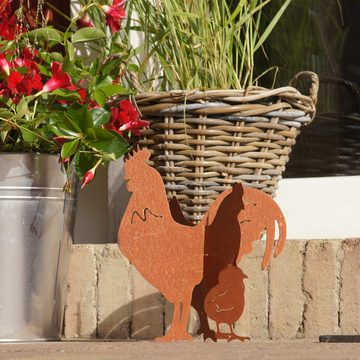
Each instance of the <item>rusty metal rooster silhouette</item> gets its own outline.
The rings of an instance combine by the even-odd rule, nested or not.
[[[260,191],[237,184],[223,192],[215,201],[202,221],[196,225],[189,223],[182,213],[179,203],[174,198],[169,205],[160,173],[145,163],[150,157],[150,153],[146,148],[134,152],[125,162],[125,178],[128,182],[128,189],[132,194],[119,228],[119,247],[123,253],[138,270],[142,276],[159,290],[169,302],[174,304],[173,319],[169,331],[157,341],[192,340],[186,329],[191,303],[199,313],[201,326],[198,333],[211,338],[246,339],[234,336],[232,329],[229,336],[210,330],[207,317],[214,317],[205,310],[213,309],[210,294],[216,292],[216,286],[221,286],[219,274],[227,267],[234,268],[244,255],[252,252],[252,242],[259,239],[263,230],[267,232],[267,242],[261,269],[267,268],[275,243],[275,222],[279,227],[279,236],[273,256],[278,256],[284,247],[286,236],[286,224],[281,211],[271,197]],[[235,269],[226,271],[240,274]],[[227,280],[227,287],[234,283]],[[240,318],[243,311],[236,312]],[[232,321],[236,322],[235,316],[231,316]],[[236,283],[232,292],[236,293]],[[217,317],[219,322],[221,322],[221,317]],[[243,293],[244,288],[240,287]]]

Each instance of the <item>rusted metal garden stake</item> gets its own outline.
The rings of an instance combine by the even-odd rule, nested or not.
[[[233,325],[242,315],[245,303],[244,293],[245,289],[244,281],[247,277],[237,265],[245,254],[252,253],[252,241],[259,240],[262,232],[266,229],[267,241],[261,269],[266,269],[273,251],[275,256],[279,255],[284,247],[286,238],[286,224],[282,212],[270,196],[260,191],[238,184],[224,191],[215,201],[202,221],[198,225],[191,224],[184,216],[175,197],[169,204],[160,174],[146,163],[151,153],[145,148],[134,152],[125,162],[125,178],[128,182],[128,189],[132,194],[119,228],[119,248],[148,282],[156,287],[175,306],[171,327],[165,336],[157,339],[159,341],[192,340],[186,329],[191,303],[199,313],[201,325],[199,331],[205,338],[233,340],[237,339],[242,341],[250,338],[237,336],[233,330]],[[221,323],[229,324],[230,333],[221,333],[219,327]],[[217,327],[216,333],[209,328],[208,317],[216,321]],[[279,226],[279,239],[275,245],[275,223]],[[145,188],[143,179],[148,180]]]

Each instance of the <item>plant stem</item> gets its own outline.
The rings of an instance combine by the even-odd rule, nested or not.
[[[1,118],[0,116],[0,120],[3,121],[4,121],[14,126],[27,131],[31,133],[37,137],[47,142],[52,143],[53,143],[53,141],[46,138],[31,130],[15,122],[10,120],[11,119]]]

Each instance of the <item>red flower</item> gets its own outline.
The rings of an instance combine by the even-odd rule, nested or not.
[[[0,39],[5,40],[14,40],[16,31],[18,30],[17,18],[15,14],[11,16],[13,17],[8,18],[5,16],[1,18],[0,25]],[[1,16],[1,11],[0,14]]]
[[[0,53],[0,67],[8,76],[10,73],[10,65],[6,58],[4,53]]]
[[[0,80],[0,96],[5,96],[9,97],[10,96],[10,92],[7,86],[5,86]]]
[[[11,11],[11,4],[12,0],[0,0],[0,14],[1,16],[5,15],[9,15]]]
[[[21,56],[26,60],[32,60],[32,62],[37,55],[38,55],[39,51],[35,49],[24,48],[21,52]]]
[[[23,76],[17,71],[12,71],[9,77],[8,78],[8,88],[15,94],[19,93],[17,89],[18,85],[20,84],[23,79]]]
[[[88,14],[87,13],[84,17],[78,20],[77,20],[76,24],[78,28],[95,27],[94,24]]]
[[[57,136],[53,138],[54,141],[60,145],[62,145],[67,141],[64,137],[58,136]]]
[[[13,70],[10,74],[8,78],[8,87],[13,95],[25,95],[29,96],[33,90],[42,90],[43,86],[40,75],[34,70],[30,70],[28,74],[22,75],[19,71]],[[17,102],[16,98],[12,99]]]
[[[84,101],[85,100],[87,96],[87,92],[85,88],[79,88],[78,90],[77,88],[77,93],[79,94],[82,101]]]
[[[106,5],[101,6],[106,16],[106,24],[110,27],[112,32],[118,32],[121,28],[121,26],[122,20],[126,18],[126,14],[124,8],[124,6],[125,0],[114,0],[112,6]]]
[[[87,106],[89,110],[97,108],[100,108],[100,106],[96,101],[92,100],[86,100],[88,101],[84,102]]]
[[[21,54],[21,56],[15,59],[11,62],[7,62],[6,57],[0,55],[0,65],[3,69],[8,75],[7,81],[8,85],[8,89],[11,94],[16,96],[11,97],[14,102],[17,103],[20,97],[24,95],[29,95],[35,90],[40,91],[43,87],[42,80],[38,66],[33,59],[36,53],[37,52],[32,52],[28,49],[24,49]],[[21,70],[17,69],[19,68],[24,68]]]
[[[108,123],[105,127],[114,131],[115,131],[121,135],[123,135],[123,132],[127,132],[130,131],[137,136],[140,136],[140,130],[145,127],[149,127],[149,122],[145,120],[140,120],[140,115],[137,110],[132,104],[129,100],[124,100],[120,102],[119,106],[111,109],[112,116],[109,125]]]
[[[37,50],[30,51],[30,50],[26,48],[24,49],[23,49],[21,53],[21,57],[16,58],[13,62],[13,67],[23,67],[27,69],[28,70],[32,70],[38,73],[40,73],[40,71],[37,64],[33,59],[37,56],[38,52]]]
[[[63,72],[61,64],[57,62],[53,62],[51,65],[51,71],[53,75],[45,84],[41,91],[37,94],[40,94],[53,91],[60,88],[64,88],[73,87],[72,83],[71,78],[68,73]]]

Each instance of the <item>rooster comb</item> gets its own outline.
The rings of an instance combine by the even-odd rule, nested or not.
[[[130,152],[125,159],[125,162],[131,161],[135,161],[134,160],[141,162],[139,161],[145,162],[150,159],[151,154],[149,150],[145,148],[141,149],[140,148],[138,145],[133,151],[131,155]]]

